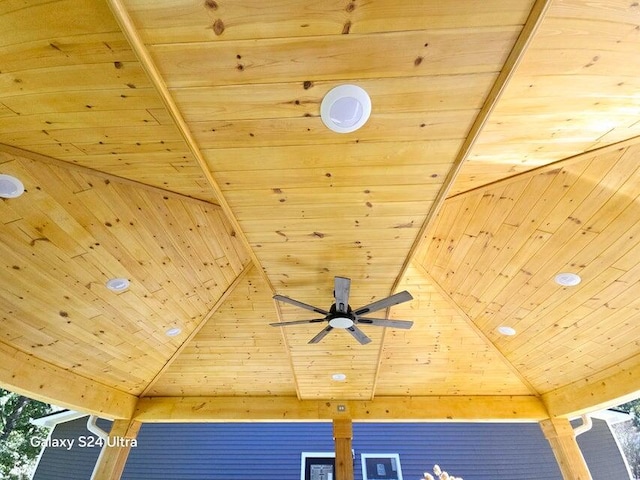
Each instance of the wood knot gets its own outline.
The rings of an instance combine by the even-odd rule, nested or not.
[[[221,19],[217,19],[214,23],[212,27],[213,31],[216,36],[220,36],[224,32],[225,28],[223,21]]]

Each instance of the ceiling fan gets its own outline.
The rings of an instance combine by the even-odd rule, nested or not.
[[[351,282],[349,278],[335,276],[334,281],[334,295],[335,301],[328,311],[290,298],[282,295],[273,295],[275,300],[293,305],[323,315],[324,318],[273,323],[269,324],[274,327],[315,323],[328,322],[327,326],[307,343],[312,344],[319,343],[332,329],[337,328],[346,330],[361,344],[366,344],[372,341],[363,331],[359,329],[357,325],[368,325],[409,329],[413,325],[413,321],[399,320],[391,320],[379,318],[368,318],[362,316],[385,308],[414,299],[408,291],[403,291],[364,306],[353,310],[348,302]]]

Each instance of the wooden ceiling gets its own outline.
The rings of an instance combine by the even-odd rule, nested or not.
[[[227,0],[71,0],[23,2],[12,0],[0,4],[0,174],[18,176],[27,191],[17,199],[0,199],[0,384],[36,397],[115,418],[148,415],[153,401],[163,402],[155,419],[175,419],[180,404],[203,420],[219,415],[211,405],[224,401],[231,417],[266,417],[264,404],[291,411],[292,401],[348,402],[363,417],[373,415],[366,402],[376,402],[375,416],[400,418],[397,408],[422,410],[442,398],[442,418],[526,418],[582,412],[640,391],[640,137],[640,6],[627,1],[547,0],[392,1],[328,0],[324,2]],[[334,275],[352,278],[350,303],[356,308],[406,288],[415,300],[390,308],[389,317],[416,321],[411,331],[362,326],[373,342],[362,346],[343,331],[332,331],[320,344],[306,344],[321,326],[270,327],[268,323],[309,318],[309,312],[271,300],[274,292],[326,309],[331,305]],[[332,87],[353,82],[370,92],[373,108],[366,126],[350,134],[331,133],[320,120],[320,101]],[[559,272],[574,272],[583,278],[577,287],[561,287],[553,281]],[[127,277],[131,287],[118,294],[105,289],[107,279]],[[500,325],[517,330],[512,337],[497,333]],[[295,410],[300,418],[326,414]],[[524,402],[534,406],[522,413],[514,406]],[[173,338],[164,333],[175,326],[182,332]],[[333,373],[345,373],[346,381],[332,381]]]

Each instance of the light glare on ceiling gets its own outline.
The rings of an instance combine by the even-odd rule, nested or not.
[[[345,381],[346,379],[346,375],[343,373],[335,373],[332,375],[332,379],[335,381]]]

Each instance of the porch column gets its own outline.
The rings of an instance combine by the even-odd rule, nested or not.
[[[575,436],[574,431],[568,419],[562,418],[551,418],[540,422],[541,428],[546,438],[549,442],[562,474],[564,480],[593,480],[590,472],[578,445]]]
[[[124,470],[129,453],[136,440],[141,424],[140,422],[129,420],[116,420],[113,423],[108,439],[103,446],[90,480],[119,480]]]
[[[335,444],[335,463],[336,469],[335,476],[335,480],[353,480],[354,478],[352,448],[352,420],[348,419],[333,419],[333,433]]]

